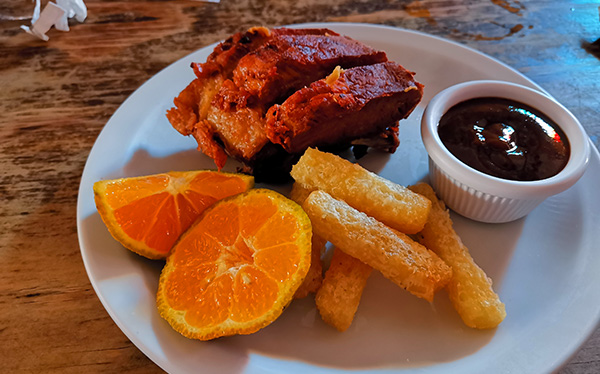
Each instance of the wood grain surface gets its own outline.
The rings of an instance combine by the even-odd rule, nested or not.
[[[87,0],[88,17],[84,23],[72,21],[69,33],[50,29],[48,42],[37,40],[18,27],[28,22],[34,4],[29,0],[3,0],[0,9],[0,339],[0,371],[8,373],[152,373],[161,371],[124,336],[101,305],[88,280],[79,250],[76,225],[76,205],[79,180],[89,152],[97,136],[111,115],[132,92],[161,69],[189,53],[238,31],[256,25],[274,26],[293,23],[329,21],[378,23],[421,31],[453,40],[488,54],[517,69],[539,84],[579,117],[597,148],[600,134],[600,7],[597,1],[567,0],[425,0],[421,1],[355,0],[224,0],[219,3],[176,0]],[[560,372],[564,374],[600,373],[600,329],[590,339]]]

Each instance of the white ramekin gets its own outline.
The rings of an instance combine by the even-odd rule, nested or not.
[[[478,221],[492,223],[508,222],[524,217],[548,197],[559,193],[571,187],[583,174],[588,163],[590,152],[589,138],[578,120],[563,106],[553,99],[538,91],[512,83],[486,80],[465,82],[448,88],[437,94],[429,103],[423,114],[421,125],[422,138],[429,157],[429,177],[433,188],[450,209],[464,216]],[[463,101],[478,97],[496,97],[514,100],[532,107],[542,112],[559,125],[566,135],[570,145],[570,157],[564,169],[556,175],[546,179],[533,181],[514,181],[491,176],[468,166],[451,154],[441,141],[437,129],[440,118],[451,107]]]

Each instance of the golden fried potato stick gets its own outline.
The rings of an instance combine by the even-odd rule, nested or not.
[[[453,305],[467,326],[479,329],[487,329],[494,328],[503,321],[506,315],[505,306],[500,300],[498,295],[492,290],[492,282],[482,269],[475,263],[468,250],[454,230],[452,221],[443,202],[438,199],[433,189],[427,184],[421,183],[408,188],[432,200],[433,205],[428,222],[420,234],[420,242],[440,256],[452,269],[453,273],[452,278],[446,287],[448,294]]]
[[[344,201],[354,208],[382,222],[392,228],[407,234],[413,234],[419,232],[425,225],[431,206],[431,202],[422,196],[366,170],[359,165],[354,164],[335,155],[309,148],[292,169],[291,176],[298,182],[310,188],[322,190],[336,198]]]
[[[345,253],[338,248],[334,248],[332,259],[322,284],[315,297],[316,305],[323,320],[328,324],[343,332],[351,325],[360,302],[363,291],[369,277],[372,271],[372,267],[363,263],[359,260]]]
[[[451,269],[437,255],[404,234],[390,228],[373,218],[349,206],[346,202],[335,199],[325,192],[318,190],[311,193],[302,206],[309,217],[313,226],[313,231],[347,253],[381,272],[385,277],[419,297],[432,301],[435,292],[447,284],[451,277]]]
[[[298,299],[306,297],[311,293],[316,293],[321,286],[323,279],[323,270],[322,266],[321,255],[325,248],[327,241],[313,232],[312,241],[311,265],[303,282],[294,294],[294,298]],[[301,205],[312,191],[313,190],[298,183],[294,183],[290,194],[290,198],[297,203]]]

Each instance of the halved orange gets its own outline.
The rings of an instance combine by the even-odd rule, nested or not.
[[[204,171],[172,172],[147,176],[107,180],[96,182],[93,187],[97,209],[112,236],[130,250],[150,259],[165,259],[178,238],[207,207],[222,199],[245,191],[253,187],[254,181],[252,176],[204,170]]]
[[[292,299],[295,292],[302,282],[310,265],[312,230],[310,220],[300,206],[276,192],[264,189],[254,189],[218,202],[206,210],[187,232],[182,235],[169,256],[161,274],[157,296],[157,305],[161,316],[169,322],[174,329],[189,338],[204,340],[238,334],[250,334],[268,325],[279,316]]]

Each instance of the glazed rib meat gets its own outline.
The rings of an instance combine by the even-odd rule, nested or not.
[[[357,67],[346,70],[337,68],[328,78],[314,82],[308,87],[299,90],[288,98],[283,104],[272,106],[267,115],[267,135],[270,141],[282,145],[287,152],[292,153],[301,152],[311,146],[324,146],[351,141],[355,139],[370,138],[389,130],[399,120],[407,117],[421,100],[423,93],[423,86],[414,80],[413,74],[394,62],[386,62],[377,64]]]
[[[376,147],[392,153],[398,144],[396,121],[411,112],[417,92],[422,93],[422,88],[407,71],[398,68],[395,75],[386,70],[386,76],[377,77],[383,70],[364,69],[353,70],[360,67],[387,66],[387,54],[327,29],[269,29],[256,27],[232,36],[216,47],[204,63],[193,63],[192,68],[196,77],[174,100],[175,106],[167,111],[167,118],[175,129],[185,136],[191,135],[197,140],[199,150],[213,159],[220,170],[230,156],[243,164],[242,170],[257,175],[257,169],[268,175],[270,169],[286,174],[294,160],[307,144],[313,146],[318,144],[337,145],[344,143],[346,147],[352,143]],[[325,105],[320,109],[316,106],[303,107],[302,100],[306,100],[310,89],[322,86],[321,80],[330,74],[338,66],[345,70],[341,75],[336,90],[353,90],[340,107],[335,109],[324,101],[317,105]],[[365,123],[350,127],[348,121],[334,120],[330,129],[326,129],[327,121],[334,115],[350,115]],[[391,88],[411,81],[413,92],[389,94]],[[311,115],[311,124],[303,123],[300,116]],[[373,122],[368,113],[377,113],[378,121]],[[338,101],[343,92],[331,91]],[[411,99],[406,104],[402,98]],[[313,98],[310,105],[318,103]],[[398,108],[405,114],[398,115]],[[351,106],[349,99],[356,100]],[[347,88],[341,82],[348,82]]]
[[[261,101],[271,103],[282,97],[288,96],[295,91],[327,75],[337,66],[345,68],[388,61],[385,52],[375,50],[359,42],[344,36],[329,34],[327,35],[282,35],[269,41],[266,45],[247,55],[242,58],[233,72],[233,80],[237,86],[255,96]]]

